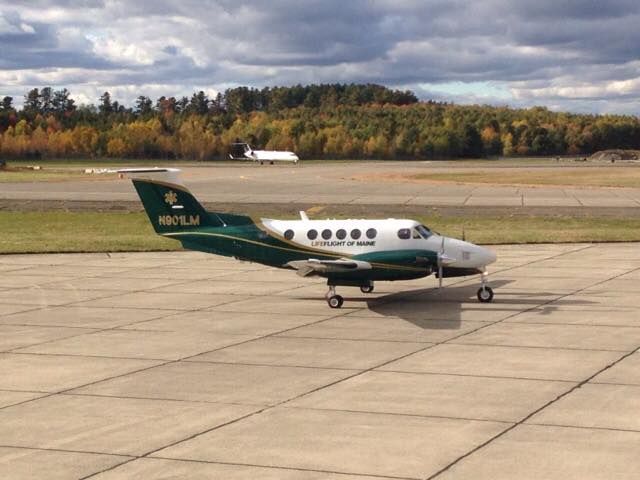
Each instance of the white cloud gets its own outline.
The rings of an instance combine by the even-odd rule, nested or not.
[[[474,1],[470,0],[307,0],[273,0],[269,2],[244,0],[137,0],[0,0],[0,84],[4,93],[19,98],[32,86],[68,87],[78,101],[94,102],[105,89],[130,106],[137,95],[189,95],[198,88],[211,93],[235,85],[263,86],[329,82],[373,82],[415,90],[420,96],[460,102],[509,103],[519,106],[545,104],[560,109],[600,112],[616,110],[640,113],[640,60],[637,46],[640,42],[640,3],[632,0],[611,0],[604,9],[598,2],[543,0],[532,3],[503,0]]]

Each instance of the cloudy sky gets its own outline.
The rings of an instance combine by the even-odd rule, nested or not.
[[[211,94],[236,85],[261,86],[343,82],[372,82],[414,91],[420,98],[517,106],[544,105],[555,110],[640,114],[640,0],[629,0],[148,0],[0,0],[0,96],[12,95],[19,105],[26,90],[41,86],[68,87],[78,103],[96,103],[102,91],[109,90],[113,98],[131,106],[136,96],[187,95],[201,89]]]

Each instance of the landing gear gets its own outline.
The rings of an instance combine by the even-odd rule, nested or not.
[[[477,296],[478,300],[482,303],[488,303],[492,302],[494,294],[492,289],[491,288],[491,287],[486,286],[478,289],[477,294]]]
[[[486,269],[481,275],[481,287],[477,290],[477,296],[478,300],[482,303],[488,303],[492,302],[494,295],[493,290],[486,284],[487,282],[488,272],[487,274]]]
[[[336,295],[335,286],[329,285],[329,290],[326,295],[328,305],[332,308],[341,308],[344,302],[343,297],[337,294]]]
[[[361,292],[366,294],[368,293],[372,293],[374,290],[374,284],[372,283],[369,284],[360,286],[360,288]]]

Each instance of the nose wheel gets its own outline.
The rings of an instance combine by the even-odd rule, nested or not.
[[[478,300],[482,303],[488,303],[492,302],[494,295],[493,290],[487,284],[488,274],[485,269],[481,276],[481,286],[477,292],[477,296]]]

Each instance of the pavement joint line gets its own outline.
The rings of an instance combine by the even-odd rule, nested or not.
[[[89,334],[97,329],[91,327],[77,326],[53,325],[43,325],[37,324],[39,325],[20,323],[2,322],[4,323],[0,323],[0,326],[12,326],[33,327],[56,328],[81,329],[79,330],[90,330]],[[23,312],[16,312],[19,313],[25,313]]]
[[[384,411],[378,411],[351,409],[314,407],[290,405],[283,405],[282,408],[289,409],[329,412],[358,413],[370,415],[378,415],[393,416],[415,418],[432,418],[459,421],[469,421],[491,423],[505,424],[512,425],[514,421],[483,418],[463,417],[459,417],[447,415],[435,415],[411,413],[394,412]]]
[[[328,474],[341,475],[358,476],[398,480],[422,480],[416,477],[385,476],[385,475],[365,473],[351,472],[346,472],[327,470],[282,466],[266,465],[246,463],[225,462],[219,461],[212,461],[192,459],[181,459],[168,457],[154,456],[148,458],[153,459],[176,461],[183,462],[189,462],[209,464],[215,464],[233,466],[239,466],[265,468],[293,471],[308,472],[314,472]]]
[[[16,353],[21,350],[27,348],[34,347],[50,343],[57,341],[70,339],[76,337],[84,335],[89,335],[103,330],[95,330],[91,332],[83,332],[48,340],[44,341],[16,347],[6,350],[0,351],[0,353]],[[42,328],[48,328],[46,327],[29,325],[29,327]],[[60,328],[58,327],[51,327],[54,328]]]
[[[629,429],[615,428],[610,427],[588,426],[572,425],[564,424],[542,423],[527,422],[525,425],[539,426],[544,427],[552,427],[569,428],[587,430],[599,430],[619,432],[635,433],[640,434],[640,430]]]
[[[5,392],[24,393],[28,393],[43,394],[50,393],[45,391],[31,390],[13,389],[7,388],[0,388],[0,392]]]
[[[640,328],[640,324],[635,325],[623,324],[591,324],[581,323],[559,322],[542,322],[530,321],[524,320],[526,321],[510,322],[505,323],[514,323],[526,325],[555,325],[570,326],[593,327],[600,327],[623,328]]]
[[[591,381],[590,380],[589,385],[602,385],[619,386],[632,387],[636,387],[640,388],[640,383],[623,383],[619,382],[603,381]]]
[[[584,204],[579,198],[576,194],[573,194],[572,196],[578,203],[581,207],[582,207],[586,206]]]
[[[135,459],[132,455],[128,455],[115,453],[99,452],[67,449],[47,447],[48,448],[40,447],[23,446],[13,445],[6,445],[0,444],[0,448],[8,448],[24,450],[47,451],[65,453],[73,453],[88,454],[108,456],[131,458]]]
[[[438,372],[412,371],[402,370],[386,369],[384,370],[376,370],[371,373],[394,373],[401,374],[422,375],[427,376],[431,375],[436,376],[448,376],[461,377],[480,378],[495,379],[516,380],[538,382],[547,382],[570,383],[574,384],[580,380],[569,380],[561,379],[543,378],[521,377],[501,375],[491,375],[469,374],[456,373]]]
[[[295,368],[299,369],[322,370],[349,371],[353,372],[360,370],[356,368],[334,367],[329,367],[306,365],[278,364],[253,363],[251,362],[236,362],[212,360],[207,360],[187,359],[180,362],[186,363],[220,365],[256,366],[260,367],[279,368]]]
[[[291,339],[305,339],[328,340],[337,340],[353,342],[368,342],[391,343],[397,343],[432,344],[432,341],[416,340],[396,340],[380,339],[358,338],[354,338],[340,337],[340,338],[316,335],[286,335],[278,334],[277,337]],[[365,318],[367,317],[359,317],[349,316],[349,319]],[[451,323],[458,323],[455,321],[451,321]],[[345,318],[352,313],[350,312]]]
[[[263,403],[257,403],[225,402],[206,400],[189,400],[177,398],[144,397],[128,395],[115,395],[101,394],[67,391],[68,392],[59,393],[60,396],[81,397],[92,397],[118,399],[140,400],[158,402],[170,402],[192,404],[220,405],[245,406],[260,408],[267,407],[271,404]],[[85,387],[76,387],[80,389]]]
[[[493,347],[525,348],[530,349],[566,350],[574,351],[597,352],[613,352],[617,353],[628,352],[629,350],[608,349],[598,348],[584,348],[574,347],[543,345],[531,345],[509,344],[496,344],[477,342],[467,342],[457,343],[453,341],[450,343],[453,345]],[[499,321],[492,324],[499,323],[503,321]],[[547,325],[553,325],[552,323]]]
[[[13,352],[2,352],[3,355],[12,355],[35,356],[40,356],[47,357],[45,356],[58,357],[85,358],[107,359],[122,360],[153,361],[162,362],[172,361],[170,359],[164,358],[134,357],[118,356],[96,355],[83,354],[65,353],[54,353],[32,352],[11,351]]]

